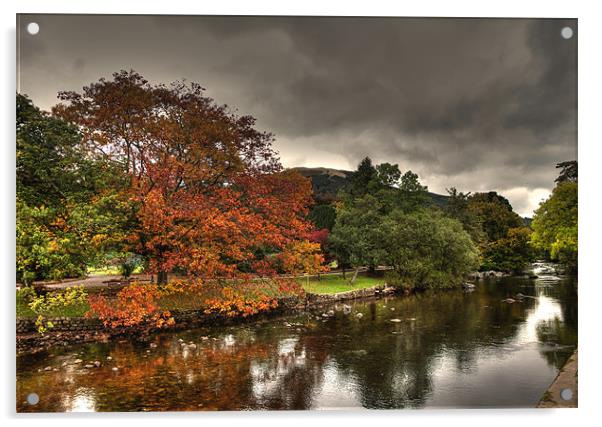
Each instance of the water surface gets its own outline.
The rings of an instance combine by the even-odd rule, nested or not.
[[[442,407],[534,407],[577,345],[577,302],[575,278],[553,276],[541,266],[537,266],[539,273],[549,273],[536,279],[512,278],[481,280],[473,293],[453,291],[367,301],[349,302],[351,313],[346,313],[342,304],[292,316],[266,319],[242,325],[158,333],[148,342],[123,340],[106,343],[76,345],[17,358],[17,410],[24,412],[53,411],[138,411],[300,409],[417,408]],[[511,304],[501,301],[518,293],[525,294],[524,300]],[[35,406],[26,403],[28,393],[38,393],[40,400]],[[321,314],[332,308],[335,316],[325,318]],[[102,362],[100,367],[84,368],[95,361]]]

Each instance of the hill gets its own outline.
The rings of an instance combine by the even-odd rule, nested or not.
[[[334,200],[339,190],[343,188],[347,183],[348,179],[352,172],[350,171],[319,167],[312,168],[302,167],[296,167],[291,169],[298,171],[301,175],[311,179],[315,199],[319,203],[327,203]],[[428,192],[434,204],[441,206],[445,206],[449,196]]]
[[[331,168],[317,167],[312,168],[304,167],[296,167],[291,169],[298,171],[301,175],[311,179],[313,188],[314,196],[318,204],[329,203],[336,199],[338,191],[344,187],[347,183],[352,171],[340,170]],[[443,207],[448,203],[449,196],[435,193],[429,192],[432,202],[439,207]],[[522,219],[526,227],[530,227],[531,222],[531,218],[526,217]]]
[[[317,168],[296,167],[291,169],[298,171],[303,176],[311,179],[315,199],[319,203],[327,203],[335,200],[338,192],[341,189],[347,184],[349,176],[353,173],[349,171],[333,169],[317,167]]]

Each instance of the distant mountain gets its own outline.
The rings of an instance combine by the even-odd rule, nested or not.
[[[335,200],[338,192],[341,189],[346,185],[352,172],[350,171],[319,167],[310,168],[306,167],[296,167],[291,169],[298,171],[301,175],[311,179],[315,199],[319,203],[329,203]],[[435,193],[429,192],[432,202],[439,207],[444,207],[449,200],[449,196]],[[533,218],[523,217],[524,226],[530,227]]]
[[[352,172],[350,171],[319,167],[312,168],[302,167],[296,167],[291,169],[298,171],[301,175],[311,179],[315,199],[319,203],[327,203],[336,199],[338,191],[346,185]],[[428,192],[434,204],[441,207],[446,206],[449,196]]]
[[[302,176],[311,178],[314,197],[318,203],[327,203],[335,200],[338,192],[341,189],[347,184],[348,178],[353,173],[349,171],[318,167],[316,168],[296,167],[291,169],[298,171]]]

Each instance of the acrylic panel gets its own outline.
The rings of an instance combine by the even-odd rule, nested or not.
[[[16,167],[16,408],[17,412],[266,410],[577,407],[577,19],[237,16],[170,16],[19,14],[17,18]]]

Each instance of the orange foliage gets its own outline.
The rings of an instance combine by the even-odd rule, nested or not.
[[[209,299],[205,302],[208,306],[206,313],[216,312],[223,313],[230,317],[239,316],[245,317],[256,314],[260,312],[276,308],[279,302],[265,294],[257,293],[250,295],[246,295],[242,292],[229,287],[222,288],[222,297],[218,298]]]
[[[135,208],[138,225],[128,238],[132,251],[146,256],[150,261],[150,272],[184,270],[193,276],[205,278],[225,277],[236,278],[241,276],[240,265],[244,263],[246,270],[255,267],[260,275],[276,274],[277,260],[264,257],[261,248],[269,248],[273,252],[281,251],[293,242],[305,239],[313,229],[306,219],[308,207],[312,201],[310,181],[296,172],[283,169],[272,147],[273,135],[254,129],[255,119],[250,116],[236,116],[225,106],[218,105],[205,95],[201,85],[176,82],[169,85],[152,85],[135,71],[122,71],[113,75],[113,80],[101,80],[84,88],[82,93],[62,92],[59,97],[63,102],[52,109],[55,114],[77,125],[91,153],[101,153],[122,165],[130,183],[125,192]]]
[[[280,273],[291,274],[319,272],[323,261],[318,246],[306,240],[312,231],[312,225],[306,218],[312,199],[311,182],[294,171],[284,170],[272,147],[273,135],[254,129],[255,119],[250,116],[237,116],[228,108],[205,96],[201,85],[176,82],[169,85],[153,85],[134,71],[120,71],[110,80],[103,79],[84,88],[82,92],[62,92],[59,96],[62,102],[52,112],[76,125],[83,135],[83,140],[91,153],[108,157],[122,166],[129,183],[122,194],[130,201],[136,220],[126,240],[131,250],[148,258],[150,273],[185,271],[191,278],[243,280],[252,288],[256,283],[248,280],[248,276],[275,277]],[[114,308],[103,298],[92,301],[94,309],[118,324],[137,323],[154,311],[155,291],[148,288],[125,291]],[[247,291],[243,293],[225,288],[217,310],[233,306],[244,315],[274,305],[267,296],[257,291],[253,302]],[[135,295],[139,292],[149,292],[148,296]]]
[[[323,265],[324,257],[320,250],[320,244],[304,240],[299,241],[294,241],[287,245],[279,255],[284,270],[296,275],[304,273],[307,274],[315,274],[327,271],[327,267]]]
[[[87,298],[90,306],[90,311],[87,313],[88,317],[95,315],[102,320],[105,325],[114,328],[121,326],[132,326],[147,322],[160,328],[173,325],[175,323],[169,311],[160,310],[157,304],[157,300],[162,296],[162,292],[157,286],[150,284],[146,284],[132,283],[118,292],[116,300],[110,300],[102,296],[96,296],[92,295]]]

